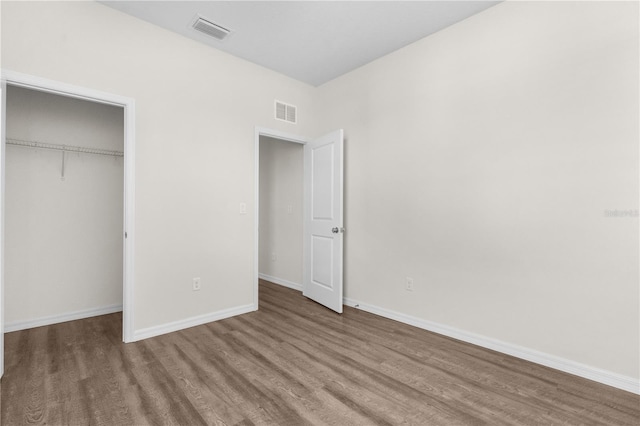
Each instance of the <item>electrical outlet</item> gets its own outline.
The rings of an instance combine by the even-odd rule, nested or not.
[[[411,277],[406,277],[405,287],[406,291],[413,291],[414,287],[414,279]]]
[[[272,252],[271,259],[274,263],[277,259],[277,255],[276,252]]]
[[[194,277],[193,280],[192,285],[193,291],[199,291],[201,288],[201,278],[199,277]]]
[[[291,204],[287,205],[287,214],[292,214],[293,209]]]
[[[241,215],[243,215],[247,214],[247,204],[245,203],[240,203],[240,207],[239,211]]]

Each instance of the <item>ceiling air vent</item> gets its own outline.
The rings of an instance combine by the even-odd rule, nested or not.
[[[219,40],[223,40],[229,35],[231,31],[225,28],[207,20],[201,17],[197,17],[197,19],[193,22],[192,27],[196,30]]]
[[[286,121],[292,123],[296,123],[297,119],[297,114],[296,107],[276,100],[275,103],[275,119]]]

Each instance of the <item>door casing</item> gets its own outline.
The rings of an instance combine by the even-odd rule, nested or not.
[[[6,142],[5,138],[6,124],[6,83],[4,79],[0,79],[0,379],[3,375],[4,371],[4,221],[5,177],[5,154]]]

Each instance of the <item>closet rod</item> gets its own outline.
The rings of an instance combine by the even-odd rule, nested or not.
[[[6,138],[6,144],[33,148],[54,150],[66,152],[75,152],[110,156],[123,157],[124,153],[120,151],[115,151],[69,145],[63,145],[21,140],[18,139]]]

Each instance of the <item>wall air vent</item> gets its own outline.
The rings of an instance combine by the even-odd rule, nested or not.
[[[275,103],[275,119],[286,121],[290,123],[297,123],[297,110],[295,106],[284,103],[276,100]]]
[[[223,40],[229,35],[231,31],[225,28],[198,16],[193,23],[192,26],[194,29],[218,40]]]

